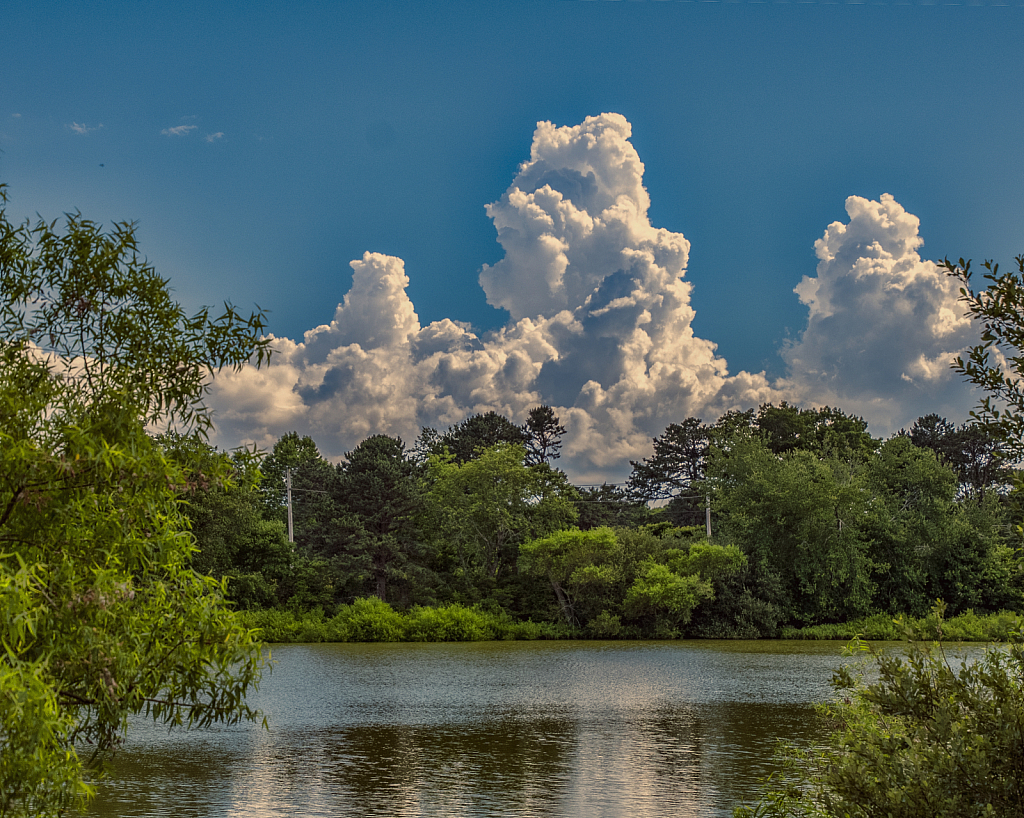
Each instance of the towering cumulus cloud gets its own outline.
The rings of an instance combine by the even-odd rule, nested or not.
[[[682,235],[650,225],[642,162],[630,142],[631,126],[620,114],[602,114],[570,128],[539,122],[529,157],[502,198],[487,207],[505,254],[500,262],[483,268],[479,279],[490,303],[511,313],[511,321],[502,330],[479,337],[469,326],[446,319],[422,326],[405,290],[409,281],[401,259],[370,253],[351,263],[354,283],[329,324],[307,331],[301,343],[277,338],[278,353],[268,368],[219,375],[212,390],[220,443],[253,441],[265,447],[292,428],[311,435],[328,455],[339,456],[371,433],[398,434],[410,442],[423,426],[446,427],[473,413],[494,410],[519,422],[540,402],[554,406],[568,430],[561,463],[578,482],[623,479],[630,461],[649,454],[651,439],[670,423],[694,414],[712,420],[724,411],[785,398],[810,403],[830,402],[891,424],[900,415],[905,395],[932,395],[936,384],[949,384],[948,354],[963,347],[970,333],[948,281],[918,255],[917,221],[886,195],[880,203],[849,199],[850,225],[832,224],[818,244],[818,277],[803,279],[796,292],[811,311],[807,330],[784,352],[791,374],[775,385],[762,374],[730,374],[712,342],[694,337],[689,285],[684,279],[690,243]]]
[[[875,202],[851,195],[846,202],[849,224],[832,223],[814,246],[819,260],[816,278],[804,277],[794,291],[809,308],[808,324],[798,341],[782,351],[790,374],[785,387],[797,401],[835,404],[868,418],[877,433],[891,432],[929,411],[954,417],[964,415],[972,402],[972,396],[950,368],[950,360],[978,337],[958,300],[956,283],[934,263],[920,257],[919,219],[905,211],[888,193]]]

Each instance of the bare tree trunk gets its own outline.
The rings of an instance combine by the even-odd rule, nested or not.
[[[574,627],[577,624],[572,605],[568,597],[563,589],[554,579],[550,581],[563,615],[570,627]]]

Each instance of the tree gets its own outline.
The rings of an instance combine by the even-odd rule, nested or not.
[[[720,580],[741,570],[747,565],[747,557],[734,545],[721,546],[712,544],[706,541],[698,541],[683,549],[670,549],[666,555],[666,563],[672,571],[680,575],[696,574],[708,581]]]
[[[339,466],[336,499],[341,515],[340,523],[347,535],[342,550],[347,563],[357,565],[369,579],[371,592],[384,601],[389,601],[389,586],[408,582],[414,575],[423,573],[422,565],[425,547],[417,527],[417,518],[424,504],[417,466],[406,455],[403,440],[383,435],[374,435],[361,442],[355,449],[346,454],[346,461]]]
[[[131,715],[143,713],[163,723],[198,725],[258,718],[244,697],[257,683],[263,664],[259,645],[224,603],[224,585],[191,570],[193,544],[179,502],[190,471],[170,457],[146,431],[150,423],[203,433],[213,422],[203,400],[209,376],[222,367],[264,362],[269,352],[259,311],[244,319],[230,305],[214,320],[206,309],[189,318],[169,294],[167,283],[139,256],[132,224],[116,224],[109,233],[76,213],[68,215],[62,229],[54,222],[12,224],[6,217],[6,190],[0,188],[0,513],[0,789],[0,815],[59,815],[89,792],[95,769],[88,763],[120,744]],[[90,760],[78,756],[79,745],[92,748]],[[227,478],[220,470],[206,476],[213,483]]]
[[[974,290],[971,260],[954,262],[946,258],[942,263],[948,273],[960,282],[960,299],[970,316],[981,324],[980,342],[969,349],[966,357],[958,356],[954,361],[953,368],[968,381],[985,393],[973,417],[995,430],[1017,460],[1024,452],[1024,328],[1024,254],[1015,258],[1017,269],[1000,273],[999,266],[991,261],[984,261],[986,287]]]
[[[841,410],[826,406],[821,408],[800,409],[783,401],[778,407],[767,403],[760,407],[753,423],[769,449],[778,455],[795,449],[813,452],[820,456],[863,459],[869,456],[877,447],[878,443],[867,431],[867,422],[859,417],[848,415]]]
[[[631,618],[647,620],[649,634],[672,636],[678,635],[678,628],[689,623],[696,608],[704,602],[714,601],[716,594],[715,589],[723,580],[746,568],[747,557],[734,545],[722,546],[709,543],[705,540],[687,544],[683,541],[678,542],[683,548],[668,548],[660,555],[651,557],[640,563],[623,601],[624,612]],[[669,531],[661,540],[667,544],[680,539]],[[687,529],[676,529],[675,532],[682,533]]]
[[[714,449],[708,471],[714,507],[720,510],[721,532],[745,552],[756,575],[779,576],[788,599],[788,613],[806,624],[854,618],[868,612],[872,598],[871,565],[867,543],[859,524],[868,499],[849,464],[836,458],[821,459],[805,450],[792,450],[780,456],[773,454],[759,438],[737,438],[728,451]]]
[[[915,446],[932,450],[940,462],[954,470],[959,478],[959,492],[961,496],[983,499],[987,491],[1003,492],[1011,481],[1010,457],[1005,444],[999,437],[994,428],[981,423],[967,423],[957,426],[934,413],[917,418],[908,435]]]
[[[956,510],[954,503],[956,479],[951,469],[943,466],[927,451],[913,445],[910,437],[896,435],[886,442],[864,470],[865,484],[871,498],[862,516],[863,532],[870,543],[877,608],[895,614],[924,615],[935,597],[935,586],[930,580],[929,564],[947,548]]]
[[[1012,482],[1011,457],[1004,443],[989,426],[978,423],[963,423],[956,431],[953,437],[953,446],[951,464],[959,478],[961,495],[984,499],[986,492],[1005,493]]]
[[[950,459],[950,442],[956,430],[955,424],[936,414],[932,413],[918,418],[913,425],[908,435],[913,444],[921,448],[928,448],[935,452],[940,461],[944,463]]]
[[[561,438],[567,430],[559,423],[559,419],[550,406],[542,405],[530,410],[527,422],[523,428],[526,438],[526,446],[527,450],[526,461],[527,465],[535,465],[548,462],[560,457]]]
[[[585,531],[574,528],[555,532],[549,536],[523,543],[519,549],[519,568],[528,574],[546,578],[554,591],[561,613],[568,625],[577,628],[580,624],[576,609],[579,595],[597,586],[606,586],[618,579],[620,571],[618,565],[619,547],[614,531],[606,527]]]
[[[784,401],[777,407],[771,404],[764,404],[759,408],[755,421],[755,425],[770,451],[779,454],[800,448],[807,448],[809,443],[809,425],[806,413]]]
[[[671,500],[669,512],[678,523],[696,524],[703,507],[699,484],[704,480],[710,449],[727,451],[735,441],[753,436],[760,438],[768,450],[778,455],[797,450],[812,452],[819,457],[838,457],[842,459],[867,459],[877,448],[879,442],[867,434],[867,421],[827,406],[819,409],[802,409],[783,402],[778,406],[763,404],[755,414],[753,410],[727,412],[711,427],[693,416],[680,423],[670,424],[662,435],[654,439],[654,455],[640,462],[631,462],[633,469],[629,482],[630,491],[641,500]]]
[[[426,449],[428,455],[433,454],[440,455],[446,450],[451,454],[456,463],[465,463],[476,458],[484,450],[503,443],[513,445],[526,445],[529,437],[522,427],[517,426],[509,420],[493,411],[482,414],[475,414],[449,428],[445,433],[441,434],[430,428],[423,429],[417,445],[418,450]]]
[[[159,440],[166,454],[174,460],[186,464],[188,489],[183,493],[183,511],[189,522],[196,548],[191,565],[198,573],[219,579],[228,577],[228,597],[241,609],[265,607],[279,602],[279,583],[290,571],[294,554],[283,523],[278,520],[267,520],[262,516],[263,499],[258,491],[259,470],[252,457],[222,453],[198,436],[163,435]],[[230,479],[211,482],[208,475],[229,474]]]
[[[527,540],[545,536],[573,524],[577,516],[572,504],[574,492],[563,474],[545,465],[530,467],[524,465],[525,451],[522,445],[499,444],[480,451],[475,459],[460,464],[450,456],[433,456],[428,465],[428,496],[431,506],[431,526],[454,561],[453,570],[467,576],[496,580],[515,566],[520,544]]]
[[[624,528],[640,526],[647,518],[650,513],[645,502],[638,500],[630,493],[617,486],[605,483],[598,487],[577,487],[578,497],[574,502],[578,515],[578,527],[584,531],[604,526]]]
[[[337,475],[335,467],[322,457],[314,441],[308,436],[300,436],[294,431],[282,436],[259,466],[261,474],[260,491],[264,499],[264,514],[270,519],[287,523],[287,497],[286,474],[291,473],[293,530],[294,542],[313,553],[330,553],[334,547],[330,522],[339,514],[333,498],[337,490]]]
[[[704,479],[709,441],[709,429],[699,418],[689,417],[681,423],[670,424],[662,435],[654,439],[654,455],[639,462],[630,461],[633,471],[629,480],[629,489],[633,495],[645,501],[673,498],[682,494],[692,493],[693,484]]]
[[[624,611],[633,618],[649,617],[655,620],[654,635],[676,636],[675,627],[686,624],[690,621],[693,611],[702,601],[713,598],[714,592],[711,583],[695,574],[680,575],[663,564],[651,562],[644,564],[627,593],[624,602]]]

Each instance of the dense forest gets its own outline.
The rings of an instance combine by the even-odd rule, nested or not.
[[[535,634],[609,638],[749,638],[778,636],[783,628],[819,626],[877,615],[923,617],[938,598],[950,614],[1024,611],[1024,574],[1019,547],[1022,510],[1012,488],[1011,456],[984,424],[959,425],[929,414],[885,441],[871,437],[864,420],[834,408],[800,408],[783,403],[725,415],[709,424],[692,417],[671,425],[654,441],[652,456],[634,464],[627,484],[576,487],[556,466],[564,430],[551,407],[536,407],[522,427],[493,412],[472,416],[444,431],[426,428],[411,446],[397,438],[377,434],[362,441],[337,466],[324,459],[311,438],[287,433],[264,457],[222,453],[193,438],[164,438],[165,448],[193,470],[184,501],[198,548],[192,564],[198,572],[226,579],[228,596],[241,609],[331,617],[355,604],[389,618],[394,612],[473,611],[504,623],[531,623]],[[203,477],[232,460],[234,480],[212,484]]]

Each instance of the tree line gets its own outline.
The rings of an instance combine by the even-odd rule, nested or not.
[[[556,465],[564,429],[550,406],[536,407],[522,427],[493,412],[475,415],[443,431],[425,428],[410,448],[400,438],[377,434],[362,441],[336,465],[324,459],[311,437],[285,434],[260,463],[236,459],[236,482],[191,492],[184,507],[199,549],[192,560],[196,571],[228,580],[228,595],[242,609],[334,610],[361,598],[376,597],[398,610],[455,603],[524,620],[560,624],[566,633],[603,637],[771,637],[786,625],[813,626],[878,614],[924,616],[937,597],[944,600],[950,613],[1024,610],[1024,573],[1016,546],[1020,507],[1011,491],[1011,454],[995,435],[979,424],[956,425],[931,414],[884,441],[870,436],[865,420],[831,407],[801,408],[785,403],[725,414],[710,425],[694,417],[669,425],[623,485],[575,486]],[[192,439],[166,438],[169,453],[192,447],[185,461],[232,459]],[[294,543],[287,542],[286,474],[291,482]],[[705,531],[705,507],[711,507],[711,539]]]

